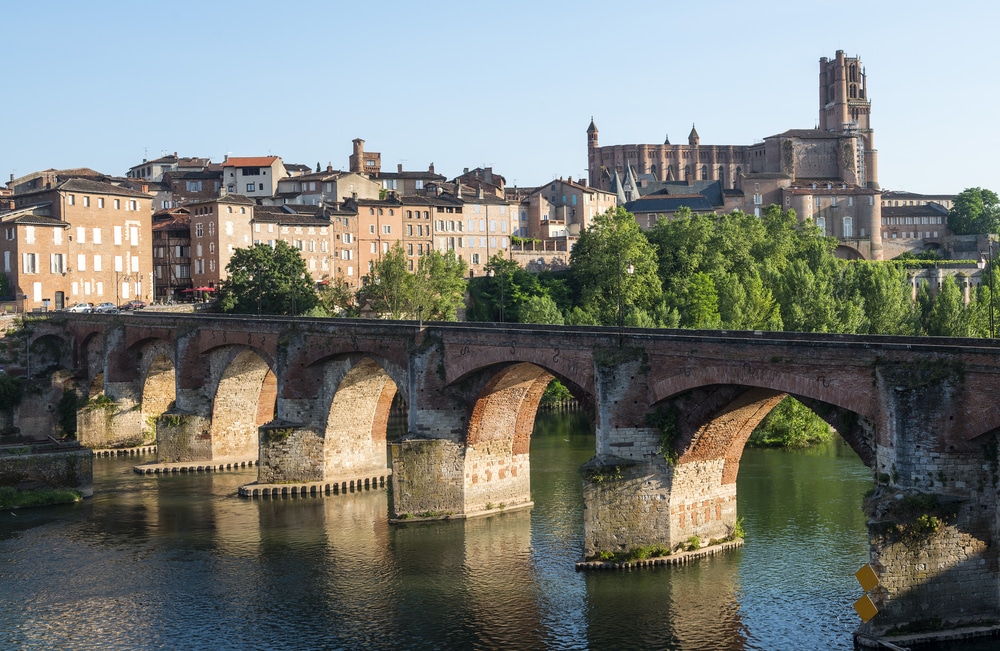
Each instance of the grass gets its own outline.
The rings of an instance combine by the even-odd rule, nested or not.
[[[9,487],[0,487],[0,509],[8,509],[52,505],[57,504],[74,503],[79,501],[83,498],[78,491],[67,489],[45,489],[22,491]]]

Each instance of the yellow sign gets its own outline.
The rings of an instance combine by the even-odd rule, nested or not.
[[[865,592],[869,592],[879,586],[879,581],[877,576],[870,564],[865,564],[857,571],[855,575],[861,586]]]
[[[878,613],[878,609],[867,595],[864,595],[853,604],[854,608],[860,617],[863,623],[866,623],[874,617]]]

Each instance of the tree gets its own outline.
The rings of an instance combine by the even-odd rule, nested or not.
[[[952,276],[946,276],[942,282],[941,287],[933,299],[933,304],[927,319],[926,332],[928,336],[943,336],[962,337],[973,336],[971,315],[965,305],[962,290]]]
[[[573,249],[570,259],[570,274],[576,289],[580,308],[595,315],[601,324],[614,325],[633,307],[651,312],[661,303],[662,288],[657,271],[656,252],[639,227],[633,215],[620,207],[597,216],[591,225],[580,237]]]
[[[976,187],[964,190],[955,197],[951,208],[948,214],[948,226],[957,235],[997,233],[1000,226],[1000,199],[997,194],[987,189]]]
[[[226,269],[228,278],[220,283],[217,306],[224,313],[286,315],[299,314],[311,311],[318,303],[317,294],[303,258],[298,251],[285,242],[278,239],[273,248],[265,244],[256,244],[250,247],[236,249]]]
[[[408,308],[409,315],[419,317],[426,320],[454,321],[459,307],[463,304],[466,287],[467,264],[450,250],[445,253],[433,250],[420,258],[413,282],[413,305]]]
[[[407,259],[401,243],[397,242],[389,251],[383,254],[382,258],[374,263],[371,270],[363,279],[359,297],[361,305],[365,305],[380,318],[401,319],[413,305],[414,293],[414,276],[407,271]]]
[[[564,319],[555,302],[547,296],[533,296],[527,298],[522,304],[519,313],[519,322],[524,323],[563,325]]]
[[[317,292],[318,303],[313,312],[315,316],[339,317],[352,317],[357,316],[357,306],[355,292],[343,277],[337,276],[321,283]]]
[[[912,290],[909,278],[904,267],[900,264],[879,262],[875,263],[858,261],[847,266],[844,282],[856,289],[863,302],[863,308],[867,324],[862,331],[867,334],[900,335],[913,335],[915,330],[916,314],[911,296]]]

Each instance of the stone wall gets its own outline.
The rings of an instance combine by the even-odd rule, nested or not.
[[[19,454],[0,454],[0,486],[13,486],[21,490],[42,489],[71,489],[79,491],[85,498],[93,495],[93,478],[92,473],[93,455],[90,450],[72,449],[74,450]]]

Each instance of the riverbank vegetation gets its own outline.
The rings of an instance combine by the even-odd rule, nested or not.
[[[83,498],[78,491],[67,489],[43,489],[22,491],[10,486],[0,486],[0,509],[9,509],[72,503],[78,502]]]

